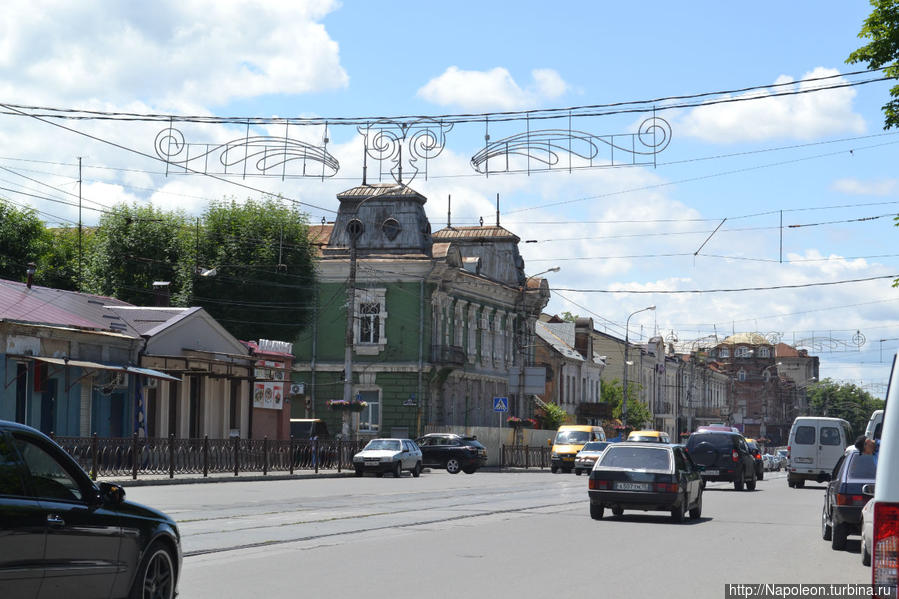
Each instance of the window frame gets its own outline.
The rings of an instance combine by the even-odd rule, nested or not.
[[[386,325],[388,315],[386,303],[386,288],[357,288],[355,291],[353,333],[353,349],[355,353],[362,355],[375,355],[383,352],[387,344]],[[378,314],[372,319],[377,321],[377,341],[362,341],[362,319],[371,315],[362,315],[362,305],[378,304]]]

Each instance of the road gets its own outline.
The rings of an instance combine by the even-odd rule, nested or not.
[[[237,597],[358,596],[402,598],[443,597],[573,597],[589,591],[600,597],[631,591],[630,596],[693,597],[724,597],[725,583],[869,583],[871,571],[860,564],[858,537],[850,537],[847,551],[834,552],[819,534],[824,485],[807,485],[805,489],[788,489],[784,473],[769,473],[754,492],[737,492],[722,482],[707,485],[701,520],[673,525],[665,513],[630,512],[596,522],[589,518],[585,477],[539,472],[452,474],[433,470],[416,479],[406,474],[398,481],[391,476],[355,478],[224,483],[131,488],[127,498],[165,510],[179,522],[185,555],[180,597]]]

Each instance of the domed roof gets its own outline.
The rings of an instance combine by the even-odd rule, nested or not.
[[[771,345],[771,342],[762,334],[755,332],[747,332],[743,333],[737,333],[728,337],[721,343],[718,345],[735,345],[739,344],[752,345]]]

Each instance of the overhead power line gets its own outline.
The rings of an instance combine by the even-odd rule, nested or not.
[[[828,286],[899,278],[899,274],[893,274],[872,277],[837,281],[808,283],[791,285],[783,285],[763,287],[753,287],[722,289],[688,290],[639,290],[617,289],[586,289],[564,288],[551,288],[552,291],[559,291],[589,293],[620,294],[692,294],[715,293],[727,293],[753,291],[760,291]]]

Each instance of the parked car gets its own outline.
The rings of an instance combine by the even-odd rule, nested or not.
[[[690,518],[697,519],[702,515],[702,489],[700,471],[681,446],[665,445],[636,442],[624,442],[610,445],[598,460],[590,474],[588,486],[591,519],[602,519],[605,507],[609,507],[614,515],[619,516],[626,509],[646,511],[669,511],[674,522],[682,522],[689,511]]]
[[[580,475],[584,473],[589,473],[592,469],[597,459],[611,442],[607,441],[595,441],[587,443],[576,455],[574,466],[575,475]]]
[[[718,423],[720,424],[713,424],[698,426],[696,432],[717,431],[729,432],[733,432],[740,433],[740,430],[738,428],[728,425]]]
[[[788,469],[788,485],[792,488],[802,488],[808,479],[821,483],[829,480],[834,467],[851,441],[849,423],[843,419],[823,417],[796,417],[790,431],[788,449],[790,457],[790,465]]]
[[[450,474],[456,474],[461,471],[471,475],[487,463],[487,449],[474,437],[440,433],[438,434],[428,434],[418,439],[417,443],[421,449],[423,465],[427,467],[445,468]]]
[[[183,560],[179,530],[174,521],[162,512],[125,500],[125,489],[110,483],[95,484],[71,456],[48,437],[31,427],[0,420],[0,592],[3,598],[47,596],[72,598],[93,597],[146,597],[153,590],[153,597],[174,598]]]
[[[560,470],[564,473],[570,472],[574,467],[575,456],[583,447],[587,443],[593,441],[606,441],[606,436],[604,430],[601,426],[583,425],[562,425],[558,429],[554,439],[549,441],[551,448],[551,472],[555,473]]]
[[[353,455],[353,464],[356,476],[361,476],[367,471],[374,471],[379,477],[388,472],[393,473],[396,478],[400,477],[404,469],[410,471],[414,477],[419,477],[422,470],[422,452],[415,442],[409,439],[393,438],[379,438],[370,440],[360,453]]]
[[[670,441],[669,435],[665,432],[652,430],[642,430],[638,431],[634,431],[630,432],[626,441],[642,442],[646,442],[669,443]]]
[[[779,470],[779,458],[775,455],[766,453],[762,455],[763,464],[766,471],[775,471]]]
[[[743,436],[739,433],[728,431],[707,430],[692,433],[686,444],[687,451],[695,464],[703,467],[701,474],[703,481],[723,481],[732,482],[735,490],[756,490],[756,481],[755,460]]]
[[[781,468],[786,469],[789,467],[789,452],[788,448],[778,448],[775,450],[775,454],[779,459],[779,463]]]
[[[832,549],[840,550],[845,547],[848,535],[861,534],[861,510],[871,497],[862,493],[863,486],[874,482],[876,466],[873,455],[862,454],[854,447],[850,447],[838,461],[832,472],[831,479],[827,487],[822,512],[822,539],[831,541]]]
[[[755,439],[748,438],[746,441],[755,462],[756,478],[759,480],[763,480],[765,471],[764,462],[760,447]]]

